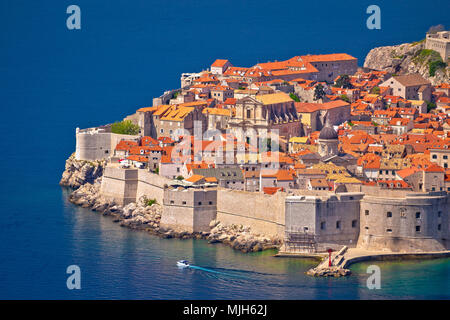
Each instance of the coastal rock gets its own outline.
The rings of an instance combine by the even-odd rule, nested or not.
[[[87,183],[95,184],[96,180],[101,179],[103,172],[104,168],[106,165],[106,160],[96,161],[91,161],[75,160],[75,154],[72,154],[66,161],[65,168],[60,181],[60,185],[70,187],[75,189]]]
[[[425,48],[425,41],[420,41],[418,42],[401,44],[399,45],[378,47],[371,50],[366,57],[364,63],[364,67],[372,69],[386,71],[390,73],[398,75],[412,73],[418,73],[423,77],[428,80],[434,85],[450,81],[450,65],[443,69],[438,69],[434,76],[430,76],[429,65],[430,60],[432,57],[428,55],[420,55],[421,51]]]
[[[313,268],[307,271],[306,274],[311,276],[320,277],[340,277],[347,276],[351,274],[350,270],[335,266],[330,266],[332,267],[319,267]]]

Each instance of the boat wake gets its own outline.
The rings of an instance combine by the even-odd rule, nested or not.
[[[259,276],[260,275],[271,275],[252,271],[244,270],[233,269],[217,268],[208,268],[192,265],[188,267],[191,269],[202,271],[209,273],[213,276],[218,277],[218,278],[223,276],[231,278],[233,278],[251,280],[251,279]]]

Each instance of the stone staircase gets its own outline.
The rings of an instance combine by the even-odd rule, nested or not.
[[[335,277],[346,276],[350,274],[350,270],[343,268],[342,266],[345,260],[345,254],[348,248],[349,247],[345,246],[339,250],[334,256],[332,255],[331,263],[331,267],[329,266],[329,262],[328,258],[323,260],[318,266],[307,271],[307,274],[312,276]]]

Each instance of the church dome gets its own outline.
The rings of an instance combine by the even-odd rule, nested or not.
[[[320,131],[319,138],[320,139],[338,139],[338,135],[336,131],[333,128],[333,127],[327,125]]]

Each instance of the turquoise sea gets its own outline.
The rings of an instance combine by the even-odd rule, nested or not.
[[[250,66],[258,62],[288,58],[297,54],[346,52],[358,58],[360,66],[371,47],[421,40],[429,26],[439,24],[450,26],[448,1],[378,1],[382,17],[382,30],[367,30],[366,25],[368,1],[325,1],[317,2],[286,1],[90,1],[40,1],[2,0],[0,4],[0,116],[2,162],[0,180],[0,299],[450,299],[450,259],[375,263],[381,267],[381,290],[369,290],[366,286],[368,262],[352,265],[353,276],[343,279],[317,279],[308,277],[303,273],[316,262],[307,260],[273,258],[274,252],[243,254],[223,245],[213,245],[201,240],[168,240],[121,228],[110,219],[68,203],[67,191],[58,186],[65,159],[75,150],[75,127],[83,128],[120,120],[140,107],[151,105],[152,98],[171,88],[179,87],[179,74],[205,69],[217,58],[228,58],[236,66]],[[66,25],[66,8],[73,3],[81,8],[81,30],[67,30]],[[67,290],[66,267],[77,264],[81,270],[81,290]],[[201,268],[180,270],[175,265],[175,260],[186,258]]]

